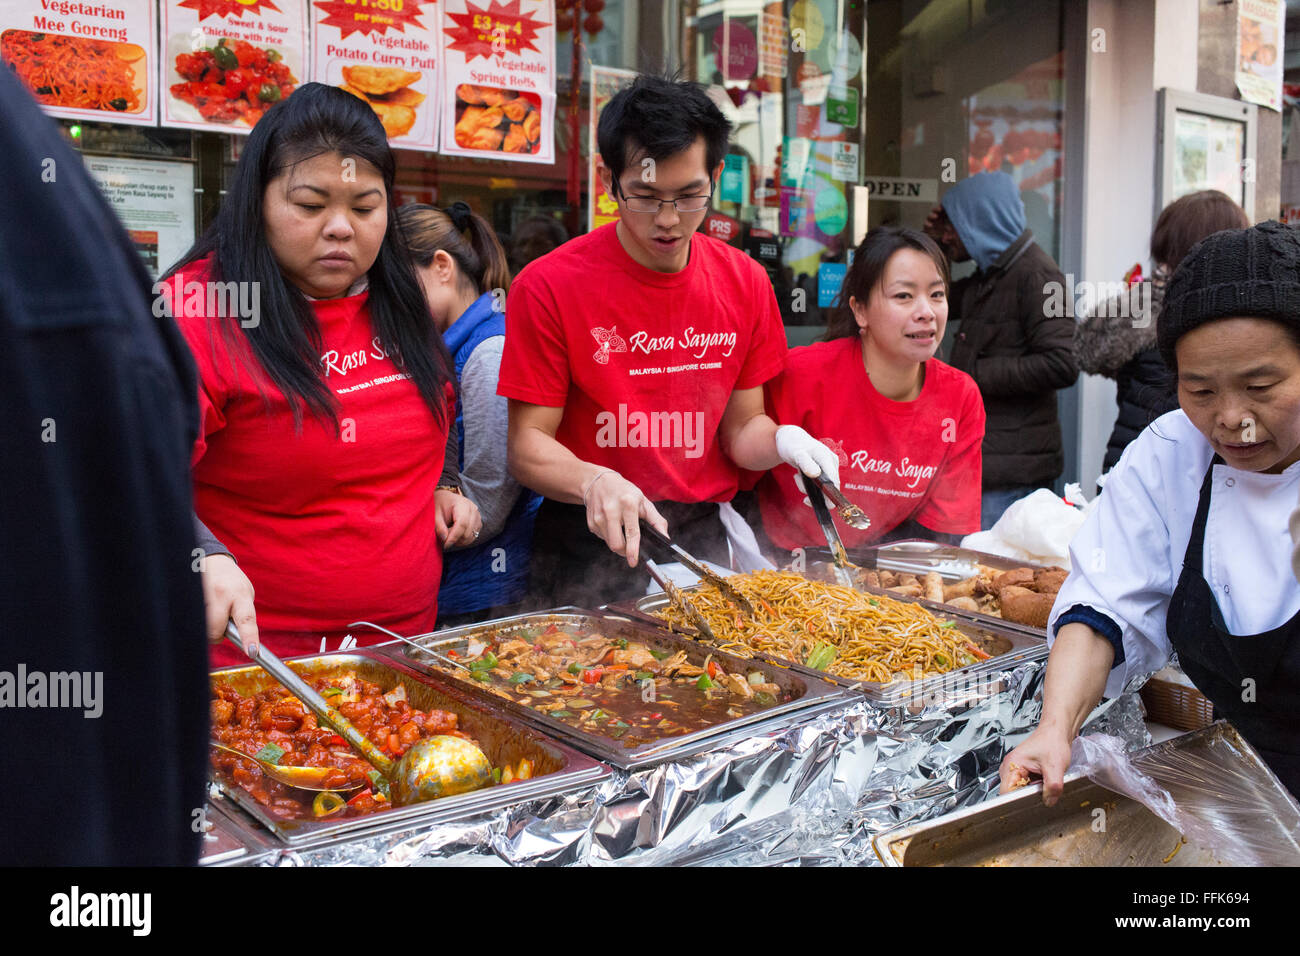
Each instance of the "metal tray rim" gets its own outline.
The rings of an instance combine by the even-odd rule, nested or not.
[[[846,696],[843,688],[826,681],[819,676],[763,660],[756,662],[761,666],[789,671],[804,684],[805,693],[798,699],[682,736],[661,739],[630,749],[616,748],[600,737],[584,733],[560,721],[466,682],[457,681],[465,690],[508,710],[513,715],[620,769],[629,770],[698,752],[735,730],[747,730],[779,718],[798,716],[825,701],[837,700]],[[705,647],[683,635],[636,620],[572,606],[509,616],[458,628],[432,632],[410,638],[417,641],[433,638],[428,644],[432,647],[458,642],[478,631],[509,626],[526,626],[530,623],[550,623],[576,618],[612,621],[639,631],[654,631],[654,636],[674,643],[689,642],[688,650]],[[419,668],[419,664],[407,656],[407,645],[394,641],[375,646],[406,661],[408,666]],[[753,662],[708,647],[717,658],[742,667]]]
[[[226,784],[210,767],[208,779],[225,796],[265,827],[273,837],[295,848],[302,844],[329,841],[345,835],[349,839],[394,823],[415,819],[433,824],[496,809],[540,796],[566,792],[572,789],[568,784],[583,785],[607,777],[611,772],[598,761],[563,741],[548,736],[536,726],[526,725],[522,728],[543,738],[535,742],[541,746],[557,749],[570,768],[507,787],[494,787],[404,807],[394,807],[382,812],[335,822],[305,820],[292,822],[292,829],[277,826],[278,822],[261,811],[260,805],[240,787]],[[427,673],[387,654],[375,653],[377,647],[358,647],[343,651],[306,655],[287,659],[287,663],[309,662],[329,658],[357,657],[392,668],[419,683],[436,684]],[[484,707],[481,699],[464,693],[460,685],[450,685],[451,696],[470,699],[462,703],[481,711],[487,716],[519,727],[520,721],[508,713],[495,713]],[[250,670],[249,665],[235,665],[210,672],[209,679],[225,672]]]
[[[755,652],[757,657],[792,671],[863,695],[878,706],[887,707],[903,705],[918,697],[927,697],[956,681],[984,676],[1029,662],[1044,659],[1049,651],[1043,632],[1008,624],[986,615],[964,613],[941,604],[930,606],[929,602],[911,599],[927,608],[961,620],[971,625],[994,631],[1008,631],[1011,635],[1033,641],[1032,645],[1015,647],[1003,655],[940,674],[916,680],[895,680],[886,685],[875,682],[857,682],[811,669],[798,662],[772,656],[763,652]],[[647,608],[668,603],[666,595],[656,594],[643,597],[633,602],[608,606],[606,616],[625,615],[670,631],[706,647],[710,646],[681,631],[671,631],[665,622],[649,613]],[[862,592],[892,597],[888,592],[867,588]],[[695,588],[686,588],[683,592],[688,594]]]

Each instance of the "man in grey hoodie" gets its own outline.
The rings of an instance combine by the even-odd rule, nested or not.
[[[948,363],[972,376],[979,386],[986,410],[981,528],[989,529],[1009,504],[1038,488],[1052,485],[1064,470],[1063,448],[1055,391],[1071,386],[1079,374],[1072,348],[1075,320],[1048,306],[1049,299],[1072,295],[1056,262],[1033,241],[1017,185],[1006,172],[980,173],[952,186],[928,217],[925,230],[942,245],[952,262],[974,259],[978,271],[951,286],[948,334],[953,336]]]

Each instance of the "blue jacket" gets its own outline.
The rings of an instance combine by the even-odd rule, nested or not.
[[[499,534],[468,548],[445,553],[438,605],[439,616],[462,614],[520,601],[526,592],[534,522],[542,497],[524,488],[518,497]],[[505,315],[493,309],[494,295],[485,292],[445,331],[444,342],[453,356],[458,383],[465,366],[477,346],[489,338],[505,334]],[[458,408],[456,425],[460,441],[459,469],[463,469],[465,440],[463,409]]]

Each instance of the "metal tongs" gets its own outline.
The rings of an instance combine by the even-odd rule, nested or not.
[[[847,554],[821,491],[822,482],[816,482],[818,486],[811,489],[808,496],[810,504],[825,537],[832,555],[834,572],[838,583],[845,587],[854,588],[853,577],[849,569],[855,567],[848,559]],[[834,488],[828,481],[825,486]]]
[[[679,589],[654,561],[643,556],[642,561],[647,570],[668,596],[671,602],[681,609],[691,623],[699,632],[700,636],[711,643],[716,643],[717,639],[701,612]]]
[[[756,617],[756,611],[751,602],[725,579],[672,541],[669,537],[655,528],[642,518],[640,524],[643,539],[650,539],[663,552],[671,556],[672,560],[678,561],[702,579],[717,587],[724,597],[741,609],[749,618]]]
[[[871,526],[871,521],[862,509],[848,500],[836,484],[820,477],[812,478],[804,477],[804,482],[810,482],[824,494],[834,504],[841,519],[850,526],[858,530],[868,530]],[[809,497],[811,502],[814,496],[810,493]]]

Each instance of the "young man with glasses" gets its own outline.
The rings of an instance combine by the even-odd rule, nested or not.
[[[509,398],[509,451],[512,473],[524,485],[545,495],[535,529],[530,592],[534,606],[597,605],[645,590],[646,576],[635,569],[640,549],[639,519],[644,519],[702,558],[728,565],[727,535],[717,508],[737,492],[741,469],[765,471],[784,461],[812,476],[838,477],[837,455],[796,426],[779,427],[764,412],[762,385],[783,370],[786,338],[771,284],[760,265],[740,251],[699,232],[728,147],[730,124],[700,86],[644,75],[606,104],[598,125],[599,176],[619,207],[620,220],[569,242],[526,267],[512,283],[499,393]]]

